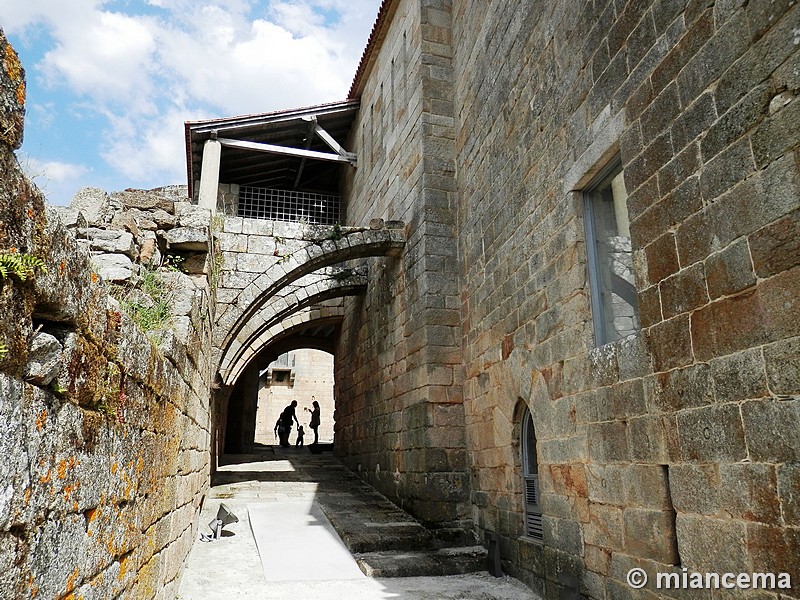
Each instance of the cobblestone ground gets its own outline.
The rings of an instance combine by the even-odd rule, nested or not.
[[[239,522],[228,526],[222,539],[209,543],[198,540],[194,544],[183,575],[178,598],[182,600],[209,600],[238,598],[260,600],[296,599],[339,600],[344,597],[353,600],[405,599],[414,600],[538,600],[536,596],[523,584],[511,578],[495,578],[485,573],[431,577],[341,579],[314,581],[302,576],[303,569],[312,570],[314,564],[298,565],[296,581],[266,581],[253,533],[248,520],[248,507],[277,503],[317,502],[353,548],[368,542],[375,536],[385,539],[395,535],[415,535],[417,530],[425,532],[416,522],[350,472],[328,453],[313,455],[306,449],[264,447],[252,455],[238,455],[226,458],[216,477],[201,515],[201,533],[209,533],[208,524],[215,516],[222,502],[239,518]],[[295,543],[303,547],[308,537],[299,531]],[[313,552],[308,547],[310,563]]]

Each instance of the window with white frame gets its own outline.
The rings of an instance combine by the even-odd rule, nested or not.
[[[525,495],[525,536],[537,540],[543,540],[542,514],[541,510],[538,471],[538,463],[536,449],[536,439],[533,421],[530,411],[526,409],[522,422],[522,433],[521,440]]]
[[[585,219],[590,288],[596,346],[619,340],[639,330],[638,305],[633,272],[631,240],[627,204],[627,195],[621,166],[618,162],[603,172],[593,185],[585,193]]]

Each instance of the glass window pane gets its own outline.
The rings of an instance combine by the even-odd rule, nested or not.
[[[530,413],[526,413],[524,437],[525,467],[525,475],[529,475],[538,474],[538,463],[536,453],[536,441],[533,423]]]
[[[593,280],[593,304],[594,318],[600,320],[597,328],[599,345],[620,339],[638,331],[639,327],[638,311],[633,272],[631,242],[626,201],[627,197],[621,169],[617,169],[599,183],[588,195],[591,206],[590,210],[594,249],[593,263],[590,267],[590,276]]]

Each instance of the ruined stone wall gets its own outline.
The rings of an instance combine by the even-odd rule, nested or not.
[[[653,580],[656,571],[790,572],[795,589],[779,597],[800,596],[800,405],[799,352],[800,346],[799,155],[798,4],[793,2],[623,1],[549,0],[529,3],[453,0],[459,244],[462,281],[467,439],[473,476],[473,515],[480,529],[500,533],[504,567],[549,598],[580,597],[602,599],[673,597],[651,585],[637,593],[624,582],[629,568],[643,567]],[[587,277],[582,191],[615,154],[621,158],[628,200],[642,331],[628,339],[595,349]],[[531,408],[536,429],[544,527],[543,544],[524,538],[519,431],[525,404]],[[774,591],[746,596],[774,599]]]
[[[373,485],[422,520],[432,524],[463,523],[469,515],[466,502],[469,492],[464,439],[459,322],[459,291],[455,228],[452,82],[449,1],[406,0],[392,4],[393,15],[360,97],[361,106],[349,145],[358,154],[358,169],[349,173],[345,188],[348,224],[361,226],[373,218],[396,219],[406,222],[407,246],[400,257],[370,263],[369,285],[365,296],[349,301],[336,358],[336,452]]]
[[[114,280],[122,271],[104,271],[110,264],[92,261],[90,254],[120,257],[128,276],[142,269],[142,244],[127,237],[131,227],[102,225],[115,231],[105,240],[100,227],[79,244],[54,210],[45,207],[44,197],[21,172],[13,153],[21,141],[25,83],[16,55],[0,33],[0,121],[4,132],[0,145],[0,256],[27,255],[43,260],[25,280],[10,273],[0,278],[0,343],[8,350],[0,353],[0,523],[0,598],[174,598],[182,564],[196,536],[200,503],[209,483],[208,346],[208,294],[176,273],[173,326],[147,336],[122,309],[101,273]],[[75,211],[75,225],[88,230],[87,211]]]

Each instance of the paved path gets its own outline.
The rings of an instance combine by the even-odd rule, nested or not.
[[[331,517],[349,524],[360,518],[364,521],[359,529],[371,534],[389,526],[393,529],[417,526],[409,517],[346,469],[328,453],[313,455],[307,449],[283,448],[263,448],[257,454],[226,457],[227,464],[218,473],[201,515],[201,533],[209,533],[207,523],[214,519],[221,501],[239,518],[239,522],[226,527],[223,538],[212,542],[196,541],[186,564],[178,597],[182,600],[426,600],[538,600],[536,596],[523,584],[511,578],[495,578],[485,573],[442,577],[370,578],[353,569],[354,563],[320,508],[321,503]]]

